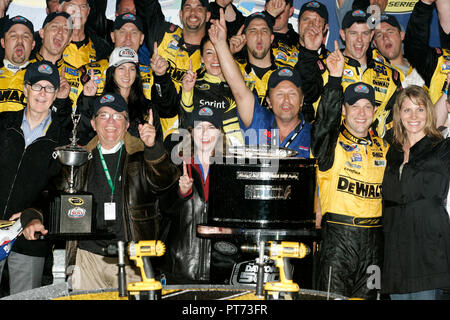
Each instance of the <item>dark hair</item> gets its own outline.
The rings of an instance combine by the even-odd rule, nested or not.
[[[138,66],[136,66],[136,77],[131,87],[130,92],[128,99],[129,118],[130,122],[137,119],[140,124],[144,121],[144,115],[147,111],[149,103],[148,99],[144,96],[142,80]],[[117,85],[114,79],[114,74],[116,67],[112,66],[107,69],[106,73],[106,77],[105,86],[103,92],[111,92],[120,93],[120,89]]]
[[[201,40],[200,45],[200,55],[202,56],[204,51],[204,47],[207,42],[210,41],[209,35],[210,34],[206,33]]]

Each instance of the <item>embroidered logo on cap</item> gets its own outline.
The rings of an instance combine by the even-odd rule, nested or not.
[[[320,4],[318,2],[314,1],[310,2],[305,6],[308,7],[319,8],[320,6]]]
[[[128,13],[124,15],[122,19],[125,20],[135,21],[136,19],[137,18],[133,15],[134,14]]]
[[[207,107],[204,107],[200,109],[198,114],[201,116],[213,116],[213,112],[212,109],[211,109]]]
[[[278,75],[280,76],[284,76],[289,77],[293,76],[293,72],[291,70],[284,68],[286,69],[283,69],[279,70]]]
[[[353,10],[352,16],[355,17],[365,17],[366,15],[366,13],[362,10],[355,10],[354,12]]]
[[[112,95],[106,94],[108,95],[104,95],[100,100],[101,105],[102,104],[111,102],[115,101],[115,99]]]
[[[28,22],[28,21],[25,17],[19,16],[17,16],[13,18],[12,21],[15,22]]]
[[[265,14],[261,12],[256,12],[251,15],[252,16],[260,16],[265,17]]]
[[[360,93],[369,93],[369,88],[366,86],[361,84],[357,86],[354,89],[355,92]]]
[[[123,49],[119,51],[118,55],[119,57],[134,58],[135,56],[134,52],[131,50],[127,48],[125,49]]]
[[[38,67],[38,72],[46,74],[51,74],[53,73],[53,69],[48,65],[47,64],[43,64]]]

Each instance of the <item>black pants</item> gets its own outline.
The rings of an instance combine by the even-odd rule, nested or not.
[[[376,299],[377,295],[376,281],[374,281],[374,277],[382,277],[376,270],[380,270],[382,266],[383,236],[381,227],[369,228],[342,225],[333,223],[325,222],[322,226],[322,240],[319,246],[319,258],[318,269],[317,290],[324,291],[328,291],[348,297],[367,299]],[[331,272],[331,279],[329,276]]]

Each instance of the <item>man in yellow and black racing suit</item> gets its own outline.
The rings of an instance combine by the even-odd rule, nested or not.
[[[385,158],[388,148],[388,144],[369,130],[372,118],[375,111],[375,97],[374,90],[370,85],[360,82],[354,83],[348,86],[343,97],[340,78],[330,76],[320,102],[315,123],[311,134],[312,152],[318,160],[317,178],[321,210],[316,218],[321,224],[322,237],[318,252],[318,266],[317,289],[327,291],[353,298],[375,299],[377,295],[376,285],[370,282],[369,277],[372,272],[381,266],[383,245],[382,238],[381,218],[382,214],[381,188],[386,162]],[[364,124],[357,123],[364,118]]]

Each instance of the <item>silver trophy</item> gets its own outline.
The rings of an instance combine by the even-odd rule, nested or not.
[[[77,133],[77,126],[79,122],[80,118],[80,114],[72,114],[73,129],[72,132],[72,138],[70,138],[71,144],[55,148],[55,150],[53,153],[53,158],[57,160],[57,157],[62,164],[70,167],[69,187],[65,191],[72,194],[78,192],[74,187],[74,167],[82,166],[85,163],[92,158],[92,153],[85,149],[77,145],[78,138],[76,137]]]
[[[94,230],[95,222],[93,218],[93,195],[85,191],[75,189],[74,184],[74,168],[79,167],[83,165],[92,158],[92,153],[85,149],[77,145],[77,126],[80,120],[80,114],[72,114],[72,119],[73,125],[71,144],[55,148],[52,155],[54,159],[58,159],[63,166],[68,166],[70,170],[68,181],[68,186],[64,191],[60,191],[53,201],[50,208],[50,219],[49,234],[66,237],[76,237],[80,235],[90,235],[95,233]]]

